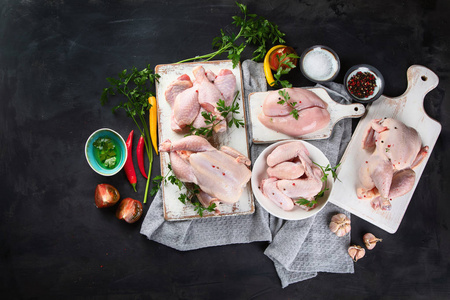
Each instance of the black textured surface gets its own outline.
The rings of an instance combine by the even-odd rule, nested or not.
[[[173,299],[305,299],[311,298],[336,299],[444,299],[450,297],[449,171],[449,100],[446,92],[450,91],[449,1],[246,1],[250,11],[267,17],[287,33],[286,41],[299,52],[315,44],[328,45],[340,55],[342,70],[336,81],[341,82],[346,69],[355,64],[365,63],[377,66],[386,80],[385,96],[399,96],[406,88],[406,69],[413,64],[421,64],[433,70],[440,78],[439,86],[426,96],[424,106],[429,115],[444,126],[398,232],[391,235],[358,218],[353,216],[352,241],[361,245],[363,233],[370,231],[384,240],[355,265],[355,274],[320,274],[315,278],[282,289],[272,262],[263,253],[266,243],[222,246],[187,252],[179,252],[148,240],[139,233],[141,221],[132,225],[116,220],[113,209],[98,210],[93,201],[95,185],[104,182],[115,185],[123,195],[142,200],[145,182],[138,173],[138,194],[134,193],[122,173],[110,178],[103,178],[92,171],[86,163],[83,150],[87,137],[97,128],[110,127],[126,137],[135,124],[122,113],[113,116],[109,107],[101,107],[99,97],[107,78],[126,68],[174,62],[211,51],[211,41],[223,29],[232,30],[231,17],[239,12],[233,1],[140,1],[71,1],[63,0],[29,1],[0,0],[0,293],[4,299],[122,298]],[[290,78],[297,86],[311,85],[296,71]],[[159,173],[159,164],[154,162],[154,174]]]

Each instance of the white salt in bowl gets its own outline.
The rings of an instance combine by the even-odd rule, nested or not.
[[[338,55],[330,48],[326,46],[316,45],[305,50],[302,54],[300,60],[300,69],[303,75],[309,80],[318,83],[328,82],[334,80],[338,74],[340,69],[340,61]]]
[[[253,165],[251,181],[252,189],[256,199],[261,206],[269,213],[279,218],[287,220],[299,220],[306,219],[315,215],[324,208],[327,203],[332,190],[334,181],[332,175],[328,171],[327,184],[328,191],[326,190],[323,197],[317,199],[317,205],[314,209],[307,211],[295,205],[293,210],[289,211],[284,210],[278,206],[271,200],[266,197],[260,190],[260,184],[262,180],[268,178],[267,171],[268,166],[266,162],[267,161],[267,157],[274,149],[280,145],[291,142],[297,141],[299,140],[285,140],[273,144],[266,148],[258,157]],[[309,152],[309,156],[312,161],[324,167],[330,164],[328,159],[321,150],[309,143],[304,141],[301,141]]]

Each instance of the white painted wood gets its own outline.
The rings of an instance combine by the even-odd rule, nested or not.
[[[341,165],[338,171],[338,177],[342,181],[336,181],[329,200],[335,204],[390,233],[395,233],[400,224],[431,153],[441,130],[441,125],[426,114],[423,107],[424,96],[438,85],[439,79],[436,74],[423,66],[413,65],[407,70],[408,86],[404,94],[395,98],[383,96],[366,108],[367,113],[359,122],[350,142],[341,160]],[[358,182],[358,171],[361,164],[369,157],[369,153],[360,147],[364,132],[371,120],[385,117],[394,118],[417,130],[422,140],[422,145],[429,145],[429,153],[423,162],[415,169],[416,175],[416,181],[412,190],[405,195],[392,200],[392,207],[390,211],[372,210],[369,200],[359,200],[356,195],[356,186]]]
[[[251,93],[249,96],[249,108],[250,122],[249,126],[252,133],[252,141],[255,143],[270,143],[278,141],[293,139],[311,140],[324,139],[330,137],[334,126],[338,121],[344,118],[357,118],[362,116],[365,112],[365,107],[361,104],[352,104],[346,105],[340,104],[332,100],[324,88],[307,88],[328,104],[327,110],[330,112],[330,122],[327,126],[318,131],[297,137],[293,137],[273,130],[266,127],[258,120],[258,116],[262,111],[262,105],[269,92],[261,92]]]
[[[236,77],[236,91],[239,91],[239,96],[237,100],[240,106],[239,114],[235,114],[236,118],[241,119],[245,121],[245,109],[243,101],[243,91],[241,69],[240,63],[234,70],[230,60],[193,63],[157,65],[154,72],[161,76],[156,84],[156,96],[158,103],[159,143],[169,139],[173,142],[184,137],[184,134],[175,133],[171,129],[171,108],[165,99],[164,92],[169,84],[183,74],[187,74],[193,79],[192,69],[197,66],[201,65],[207,70],[211,70],[216,74],[222,69],[230,69]],[[185,205],[178,200],[179,195],[184,192],[179,191],[177,187],[169,183],[162,188],[164,209],[164,216],[166,220],[173,221],[199,218],[200,216],[194,211],[194,206],[189,203]],[[249,158],[249,153],[246,127],[237,128],[233,126],[224,133],[216,134],[211,141],[214,146],[218,148],[222,145],[227,145],[237,150]],[[220,204],[220,213],[218,216],[250,214],[254,212],[254,202],[250,182],[249,182],[243,192],[238,202],[234,205]],[[162,177],[169,173],[168,165],[170,161],[167,153],[161,153],[160,156]],[[214,213],[204,212],[203,217],[215,217]]]

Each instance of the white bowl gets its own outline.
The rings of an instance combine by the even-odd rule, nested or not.
[[[317,205],[314,209],[307,211],[297,206],[296,205],[292,211],[286,211],[279,207],[272,201],[265,196],[264,196],[259,187],[262,180],[268,178],[267,171],[268,166],[266,162],[267,157],[277,146],[299,140],[287,140],[275,143],[266,148],[258,157],[255,162],[252,171],[251,183],[253,192],[260,205],[269,213],[279,218],[287,220],[301,220],[313,216],[323,209],[327,202],[333,186],[333,178],[330,172],[328,172],[327,185],[328,190],[324,192],[324,196],[318,199],[317,200]],[[320,149],[305,141],[299,141],[303,143],[309,152],[311,160],[316,163],[324,167],[330,164],[327,158]]]

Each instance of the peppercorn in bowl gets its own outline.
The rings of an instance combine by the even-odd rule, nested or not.
[[[351,96],[353,100],[360,103],[367,104],[372,102],[379,98],[382,94],[384,89],[384,79],[381,73],[374,67],[370,65],[364,64],[360,64],[352,67],[348,70],[344,78],[344,84],[346,88],[347,93]]]
[[[85,153],[86,159],[90,167],[97,173],[104,176],[111,176],[117,174],[123,167],[126,161],[127,157],[126,145],[124,140],[121,135],[112,129],[102,128],[92,133],[85,143]]]

